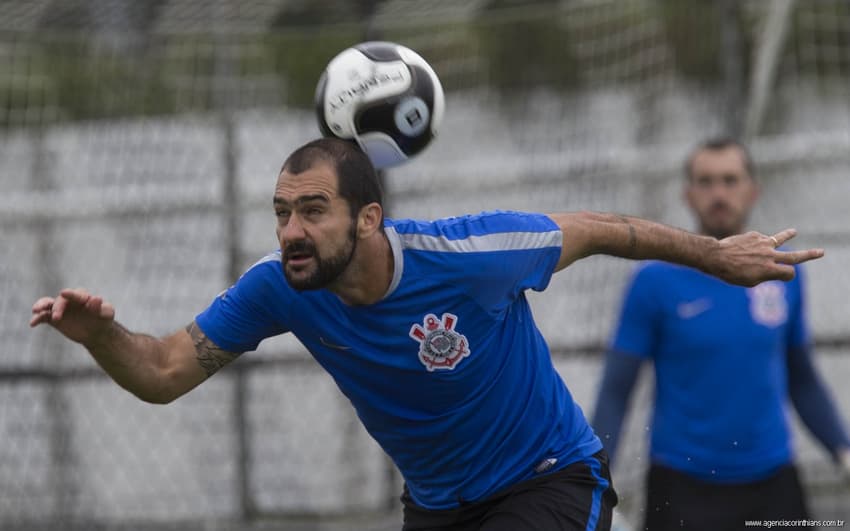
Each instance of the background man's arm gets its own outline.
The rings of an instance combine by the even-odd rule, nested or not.
[[[824,384],[818,374],[812,360],[810,348],[790,348],[787,353],[788,391],[791,399],[802,421],[811,432],[842,466],[844,474],[850,479],[850,438],[842,422],[838,411]]]
[[[772,236],[751,232],[719,240],[639,218],[595,212],[550,214],[563,233],[563,246],[557,269],[562,269],[579,259],[596,254],[604,254],[633,259],[656,259],[693,267],[731,283],[749,286],[771,279],[790,280],[796,275],[792,265],[823,256],[822,248],[788,252],[775,249],[797,234],[794,229],[786,229]]]
[[[595,409],[591,423],[595,432],[602,442],[609,456],[609,464],[613,467],[618,446],[619,438],[627,411],[629,400],[638,377],[643,360],[639,357],[609,349],[606,355],[604,370],[596,401]]]

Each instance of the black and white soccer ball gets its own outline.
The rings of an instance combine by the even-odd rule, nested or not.
[[[402,45],[381,41],[370,41],[347,48],[332,59],[321,76],[316,89],[316,108],[319,127],[323,135],[356,141],[378,170],[403,163],[424,150],[434,138],[442,121],[445,103],[443,88],[437,75],[428,63],[417,53]]]

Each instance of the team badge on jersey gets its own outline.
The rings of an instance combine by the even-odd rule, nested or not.
[[[467,338],[455,330],[458,319],[455,315],[445,312],[440,320],[433,314],[426,315],[422,324],[413,324],[408,335],[419,343],[419,358],[428,371],[443,369],[452,370],[464,358],[470,354]]]
[[[773,327],[778,326],[786,322],[788,310],[787,303],[785,296],[785,286],[782,282],[776,281],[772,281],[759,284],[747,290],[750,300],[750,309],[751,315],[754,321],[765,326]]]

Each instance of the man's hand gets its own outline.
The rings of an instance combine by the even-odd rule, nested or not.
[[[97,336],[107,330],[114,321],[115,311],[113,306],[101,297],[90,295],[85,289],[63,289],[57,297],[44,297],[35,302],[32,308],[32,317],[29,326],[34,327],[44,323],[50,324],[68,338],[72,340],[86,345],[96,340]]]
[[[719,240],[717,248],[706,259],[705,271],[730,283],[746,286],[753,286],[767,280],[780,280],[787,281],[794,278],[795,272],[793,265],[824,256],[824,250],[819,248],[796,251],[781,251],[776,249],[796,235],[796,229],[786,229],[772,236],[768,236],[757,232],[748,232]]]
[[[843,478],[846,483],[850,484],[850,448],[844,448],[840,449],[836,455],[837,464],[838,463],[840,472]]]

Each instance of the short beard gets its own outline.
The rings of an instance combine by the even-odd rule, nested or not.
[[[739,233],[739,232],[722,229],[709,229],[704,227],[701,231],[702,234],[709,236],[718,240],[721,240]]]
[[[326,259],[321,258],[316,252],[315,248],[311,245],[316,261],[316,268],[311,275],[300,280],[291,277],[283,263],[283,269],[284,275],[289,285],[297,291],[315,290],[325,288],[337,280],[347,268],[353,258],[357,246],[356,231],[356,223],[352,221],[345,246],[336,254]]]
[[[745,221],[738,224],[727,226],[716,226],[710,227],[703,223],[701,223],[701,233],[719,240],[742,233],[746,225]]]
[[[746,213],[731,223],[726,225],[721,225],[709,226],[701,217],[699,220],[701,232],[702,234],[707,235],[719,240],[742,233],[744,230],[748,222],[748,216]]]

